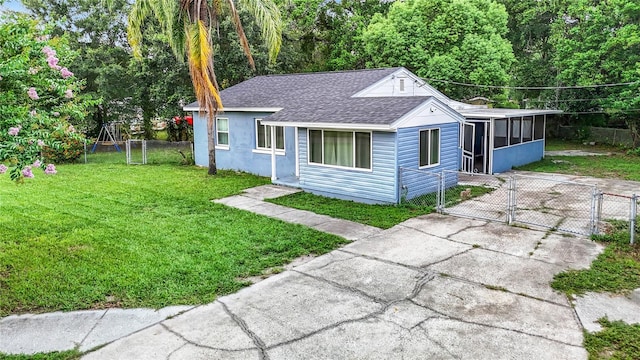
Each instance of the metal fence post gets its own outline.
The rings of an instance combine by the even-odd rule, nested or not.
[[[508,201],[507,208],[507,224],[512,225],[515,221],[516,196],[516,179],[510,175],[508,178],[508,190],[507,203]]]
[[[634,245],[635,239],[635,231],[636,223],[637,211],[638,195],[634,194],[633,194],[631,198],[630,224],[630,243]]]
[[[595,186],[593,187],[592,192],[591,204],[590,227],[590,235],[598,234],[598,224],[600,221],[601,210],[602,204],[602,195]]]
[[[444,213],[445,203],[445,192],[446,176],[444,170],[439,174],[437,196],[437,203],[438,213]]]

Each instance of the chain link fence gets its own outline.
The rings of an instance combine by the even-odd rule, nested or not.
[[[509,208],[509,198],[512,194],[510,178],[483,174],[468,173],[453,171],[442,171],[444,183],[450,185],[444,189],[442,197],[442,210],[444,213],[467,217],[483,219],[494,221],[501,221],[508,222]]]
[[[637,209],[640,202],[640,197],[635,194],[630,196],[624,195],[599,192],[597,195],[597,213],[596,234],[610,235],[622,231],[628,230],[630,243],[632,244],[639,240],[640,227]]]
[[[519,174],[514,174],[513,179],[515,187],[514,222],[559,230],[565,232],[584,235],[591,235],[595,229],[595,205],[594,196],[597,192],[595,186],[556,179],[552,176],[535,176]]]
[[[629,229],[631,243],[638,239],[640,227],[637,211],[640,197],[603,193],[594,185],[561,180],[552,175],[531,175],[512,173],[500,175],[474,174],[455,171],[431,172],[424,170],[401,168],[399,175],[401,205],[420,207],[431,207],[439,212],[459,216],[535,226],[576,234],[585,235],[605,233],[625,227]]]
[[[83,156],[80,160],[86,163],[112,163],[135,164],[166,164],[189,165],[194,163],[193,148],[193,143],[188,141],[172,142],[161,140],[127,140],[129,141],[87,143]]]

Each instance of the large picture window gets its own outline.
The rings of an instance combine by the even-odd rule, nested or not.
[[[229,135],[228,118],[216,118],[216,138],[217,142],[216,143],[218,146],[227,147],[229,146]]]
[[[351,168],[366,169],[371,169],[371,132],[365,132],[341,131],[319,130],[309,130],[308,134],[309,144],[309,162],[311,163]]]
[[[264,125],[261,123],[261,119],[256,119],[256,149],[261,150],[271,150],[271,126]],[[276,150],[284,150],[285,147],[284,142],[284,126],[276,126]]]
[[[420,155],[419,158],[419,166],[422,167],[438,165],[440,161],[440,129],[429,129],[420,131],[419,148]]]

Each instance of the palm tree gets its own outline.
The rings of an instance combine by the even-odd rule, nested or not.
[[[213,57],[213,30],[217,28],[221,16],[229,16],[234,25],[242,47],[251,67],[256,69],[251,53],[235,4],[233,0],[136,0],[130,12],[128,23],[128,37],[135,56],[141,57],[141,46],[143,38],[143,26],[146,19],[153,15],[158,21],[162,32],[177,58],[181,60],[187,59],[195,94],[201,109],[207,112],[207,124],[209,159],[209,175],[216,174],[214,134],[214,119],[217,112],[222,110],[222,104],[215,75]],[[274,61],[280,49],[281,42],[282,24],[279,9],[272,0],[240,0],[239,5],[248,10],[261,28],[262,35],[269,50],[269,59]]]

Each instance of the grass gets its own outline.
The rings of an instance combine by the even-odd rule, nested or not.
[[[584,344],[589,354],[589,360],[606,359],[640,359],[640,324],[636,324],[630,325],[620,321],[610,321],[606,319],[600,319],[599,322],[603,327],[602,331],[594,333],[585,332]]]
[[[591,152],[601,153],[614,152],[623,152],[622,148],[618,146],[613,146],[613,145],[597,143],[596,145],[591,145],[587,142],[575,141],[556,139],[551,139],[547,138],[545,141],[545,150],[549,151],[572,150],[581,150]]]
[[[546,144],[546,150],[557,150],[580,149],[598,152],[610,152],[610,155],[596,156],[548,156],[540,161],[516,168],[520,170],[587,176],[602,178],[611,178],[629,180],[640,181],[640,157],[633,155],[628,155],[621,148],[603,145],[587,146],[578,143],[553,141]]]
[[[416,216],[432,213],[436,205],[434,194],[428,194],[418,198],[410,200],[412,203],[403,204],[398,206],[394,205],[377,205],[365,204],[320,196],[304,192],[300,192],[266,201],[289,207],[352,221],[380,228],[387,229]],[[471,198],[491,191],[492,189],[474,186],[456,186],[447,190],[447,194],[453,194],[451,202],[460,202],[459,192],[471,187]]]
[[[0,360],[72,360],[79,359],[81,355],[80,351],[74,350],[58,352],[45,353],[41,353],[30,355],[18,354],[20,355],[11,355],[0,353]]]
[[[593,239],[607,244],[605,250],[592,263],[590,268],[585,270],[571,270],[557,274],[551,284],[554,289],[565,292],[569,295],[576,294],[581,294],[588,291],[601,292],[622,292],[635,289],[640,287],[640,244],[630,245],[629,238],[628,221],[611,221],[613,226],[608,234],[594,236]]]
[[[77,164],[58,166],[58,175],[52,177],[36,174],[36,178],[19,185],[10,182],[7,176],[0,176],[0,309],[0,316],[15,313],[119,307],[163,307],[168,305],[208,303],[223,294],[234,292],[248,284],[243,278],[262,274],[267,269],[281,266],[301,255],[325,253],[345,243],[344,239],[301,226],[287,223],[213,203],[209,200],[236,194],[246,188],[268,183],[268,179],[236,172],[221,172],[215,177],[206,176],[206,169],[165,165],[129,166],[122,164]]]

